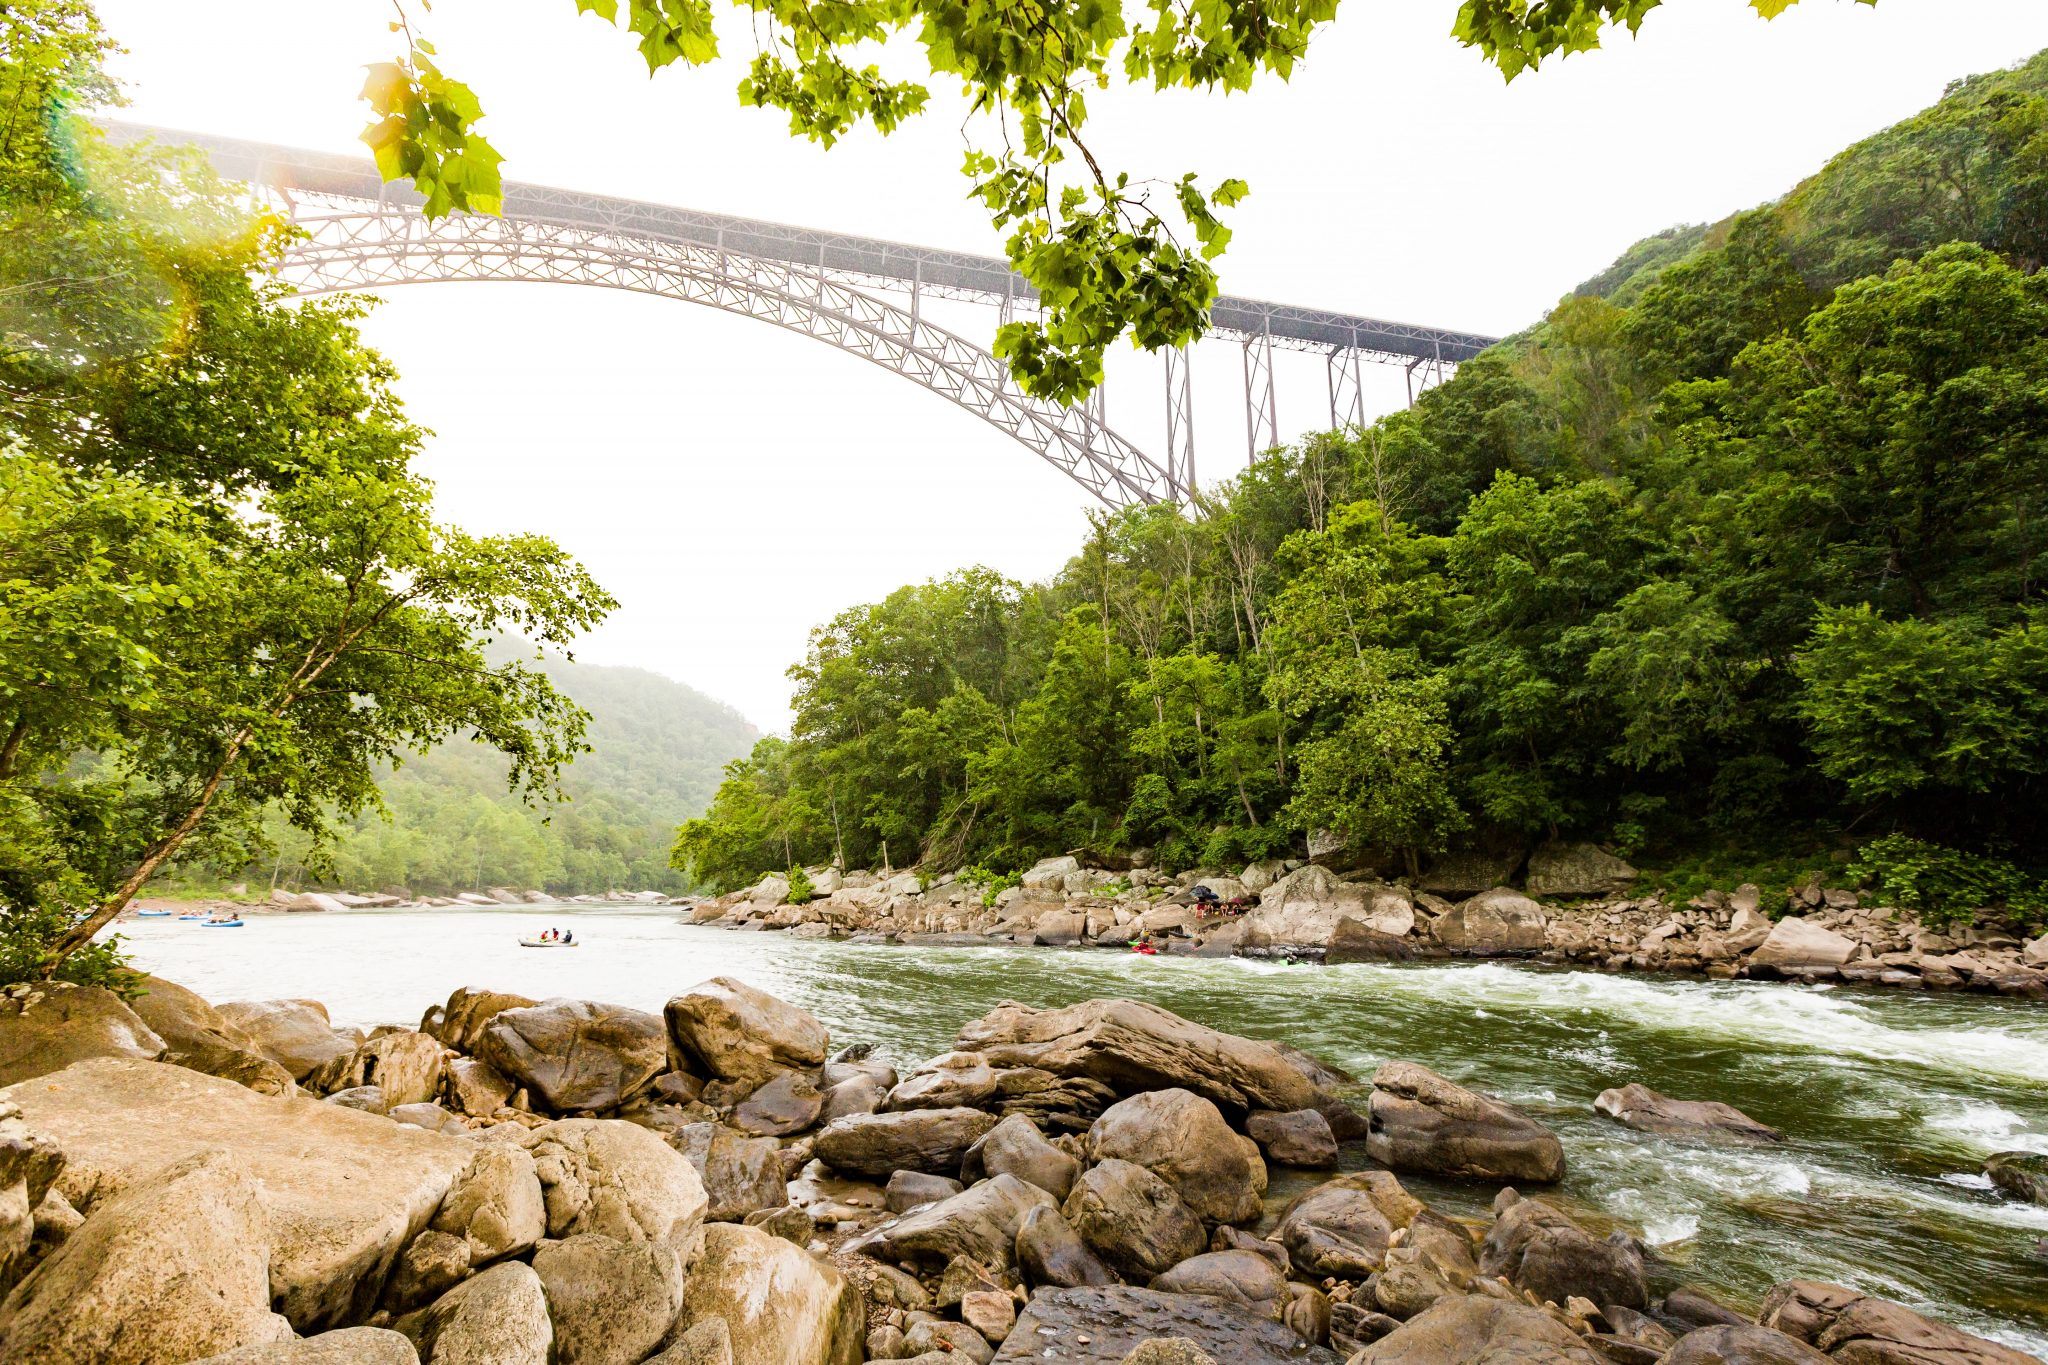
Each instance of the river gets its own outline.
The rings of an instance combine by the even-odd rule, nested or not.
[[[1494,964],[1313,967],[1251,961],[1155,958],[1101,951],[904,948],[845,944],[682,926],[672,910],[558,913],[448,910],[254,916],[239,930],[165,920],[127,921],[122,930],[138,965],[220,1000],[301,996],[323,1000],[338,1023],[408,1023],[461,984],[650,1008],[709,976],[730,974],[815,1012],[839,1043],[869,1040],[900,1065],[946,1050],[957,1028],[1005,998],[1049,1006],[1100,996],[1143,998],[1220,1029],[1292,1043],[1365,1078],[1383,1059],[1407,1058],[1523,1106],[1562,1134],[1570,1169],[1562,1193],[1615,1215],[1691,1278],[1750,1305],[1773,1281],[1798,1275],[1845,1282],[2038,1354],[2048,1353],[2048,1263],[2035,1246],[2048,1232],[2048,1209],[2005,1200],[1978,1173],[1982,1156],[2003,1149],[2048,1150],[2048,1011],[2035,1004],[1980,997],[1611,975]],[[1637,1079],[1675,1097],[1726,1101],[1788,1134],[1773,1150],[1694,1146],[1630,1131],[1591,1112],[1598,1091]],[[1482,1212],[1492,1190],[1411,1180],[1419,1193],[1454,1212]],[[552,922],[574,928],[574,951],[522,951],[515,939]],[[1275,1181],[1276,1194],[1304,1185],[1292,1175]]]

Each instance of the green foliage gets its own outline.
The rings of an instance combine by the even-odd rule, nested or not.
[[[1940,926],[1969,923],[1978,909],[2000,909],[2030,929],[2048,924],[2048,881],[2001,858],[1964,852],[1893,833],[1860,846],[1848,871],[1888,903],[1917,913],[1924,921]]]
[[[2048,53],[2012,71],[1959,84],[1939,106],[1850,150],[1781,203],[1652,240],[1526,333],[1467,364],[1406,413],[1269,454],[1201,499],[1198,518],[1160,507],[1104,516],[1060,575],[1030,588],[974,570],[845,613],[817,633],[796,678],[799,722],[788,744],[763,745],[684,840],[721,885],[844,849],[851,865],[909,847],[932,866],[1017,866],[1074,848],[1150,852],[1166,871],[1304,854],[1310,837],[1332,832],[1386,876],[1464,840],[1526,846],[1555,836],[1616,842],[1676,893],[1754,881],[1775,897],[1842,846],[1845,830],[1893,831],[1970,852],[2039,846],[2048,760],[2048,523],[2038,508],[2048,477],[2048,283],[2020,229],[2048,192]],[[1913,172],[1960,158],[1972,217],[1915,196]]]
[[[985,908],[991,908],[999,896],[1005,891],[1021,884],[1021,872],[998,873],[980,863],[961,869],[960,880],[981,889],[981,905]]]
[[[804,869],[794,865],[785,871],[789,886],[786,902],[792,905],[806,904],[817,897],[816,889]]]
[[[44,968],[49,958],[74,922],[72,916],[53,906],[31,905],[16,909],[0,909],[0,986],[45,979]],[[124,995],[132,995],[139,989],[140,975],[128,968],[119,935],[93,941],[62,959],[51,979],[112,989]]]
[[[1000,325],[992,347],[1027,393],[1073,404],[1101,384],[1105,349],[1122,335],[1148,350],[1182,345],[1204,333],[1218,288],[1213,263],[1232,235],[1219,216],[1250,193],[1245,181],[1225,177],[1206,189],[1193,171],[1163,183],[1104,168],[1085,140],[1088,92],[1122,83],[1155,89],[1247,91],[1262,77],[1287,81],[1317,32],[1335,19],[1336,0],[1266,0],[1256,5],[1176,5],[1164,0],[1058,0],[1025,6],[953,4],[935,0],[735,0],[757,52],[738,89],[739,103],[785,113],[791,134],[828,147],[863,125],[884,136],[926,107],[928,76],[959,81],[969,101],[970,145],[961,166],[1017,271],[1038,294],[1039,316]],[[426,197],[427,213],[497,210],[499,154],[473,130],[482,113],[470,89],[439,71],[432,43],[414,35],[400,3],[406,57],[373,66],[363,94],[379,118],[365,134],[386,180],[411,179]],[[1453,32],[1511,77],[1550,54],[1592,48],[1609,21],[1638,26],[1653,0],[1465,0]],[[721,50],[711,0],[574,0],[578,11],[632,32],[649,70],[710,62]],[[920,48],[907,74],[888,74],[870,55],[896,62]],[[1749,0],[1758,13],[1773,17],[1793,0]]]

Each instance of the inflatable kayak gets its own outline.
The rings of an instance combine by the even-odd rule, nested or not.
[[[207,916],[203,914],[182,914],[176,917],[181,921],[203,921],[207,919]]]
[[[244,921],[236,917],[236,919],[218,920],[208,919],[203,921],[204,927],[243,927]]]
[[[167,910],[140,910],[135,912],[137,918],[168,917],[173,913]]]

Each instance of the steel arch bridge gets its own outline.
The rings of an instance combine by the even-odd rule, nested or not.
[[[1001,260],[631,200],[507,182],[499,217],[457,214],[429,221],[410,187],[385,184],[368,160],[111,121],[102,126],[117,141],[153,140],[203,148],[224,178],[245,181],[277,197],[304,235],[290,245],[277,273],[301,296],[442,281],[528,281],[606,287],[693,302],[765,321],[855,354],[917,383],[980,417],[1060,469],[1111,508],[1190,499],[1196,491],[1190,369],[1185,351],[1165,351],[1167,450],[1161,461],[1110,428],[1100,398],[1071,408],[1026,395],[989,350],[929,321],[921,305],[930,297],[994,305],[1002,321],[1035,303],[1035,292]],[[1210,336],[1234,339],[1243,346],[1248,449],[1254,454],[1279,443],[1272,354],[1276,348],[1324,352],[1332,426],[1365,421],[1361,363],[1393,363],[1407,369],[1410,396],[1492,343],[1491,337],[1225,296],[1212,308]]]

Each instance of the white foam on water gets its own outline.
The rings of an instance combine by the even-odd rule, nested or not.
[[[1990,1191],[1996,1188],[1993,1182],[1986,1176],[1979,1173],[1948,1172],[1939,1177],[1942,1182],[1961,1188],[1976,1191]]]
[[[2019,1150],[2048,1153],[2048,1135],[2026,1131],[2027,1120],[2010,1110],[1991,1102],[1965,1101],[1953,1108],[1929,1114],[1922,1121],[1927,1128],[1954,1136],[1967,1145],[1985,1152]]]

